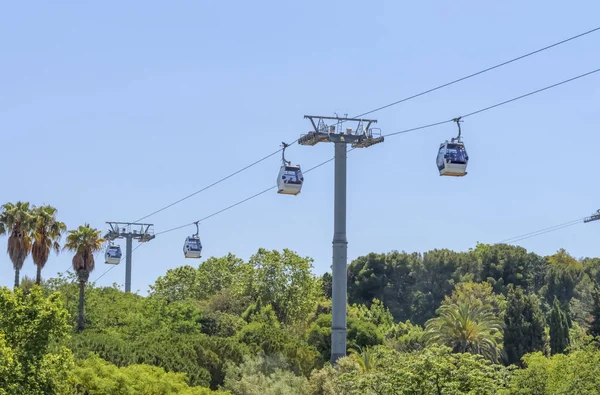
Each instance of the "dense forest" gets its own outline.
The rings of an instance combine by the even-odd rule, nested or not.
[[[99,231],[86,224],[68,231],[52,206],[31,207],[26,203],[5,204],[0,212],[0,234],[8,238],[8,257],[15,270],[15,289],[0,288],[0,394],[229,394],[233,395],[318,394],[600,394],[600,258],[575,258],[562,248],[550,256],[540,256],[519,246],[479,244],[467,252],[436,250],[420,253],[399,252],[371,253],[348,264],[348,355],[333,367],[329,362],[331,335],[331,274],[313,275],[313,260],[286,249],[282,251],[259,249],[247,262],[232,254],[204,259],[198,266],[185,265],[168,271],[151,285],[148,297],[123,292],[118,286],[100,287],[88,280],[104,244]],[[73,272],[44,280],[41,274],[51,251],[72,255]],[[29,257],[38,268],[37,279],[20,278],[20,270]]]

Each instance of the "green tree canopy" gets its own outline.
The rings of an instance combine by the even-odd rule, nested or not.
[[[370,322],[357,318],[349,317],[347,321],[347,349],[354,349],[358,350],[367,346],[372,346],[382,344],[384,339],[377,326]],[[322,361],[329,361],[331,352],[331,332],[332,318],[331,314],[323,314],[312,324],[307,333],[307,339],[309,344],[315,347],[321,355]]]
[[[506,297],[502,294],[498,294],[494,293],[491,283],[487,282],[475,283],[470,281],[468,282],[462,282],[457,284],[451,295],[445,297],[442,306],[446,305],[466,303],[472,306],[479,306],[484,307],[489,310],[498,317],[503,317],[506,309]]]
[[[597,394],[600,387],[600,353],[597,349],[589,348],[589,349],[576,351],[567,355],[557,354],[549,358],[538,352],[526,355],[523,358],[525,369],[515,371],[510,390],[510,394],[523,395],[528,394],[543,395],[566,394],[577,394],[588,395]]]
[[[523,247],[504,244],[496,244],[492,245],[479,243],[473,252],[481,265],[481,279],[486,280],[492,284],[495,292],[506,294],[508,291],[508,285],[518,286],[531,292],[537,292],[544,278],[545,272],[545,265],[542,258],[536,254],[528,253]]]
[[[65,339],[69,332],[68,315],[63,306],[59,295],[55,293],[46,298],[39,286],[33,286],[26,295],[19,287],[13,292],[4,287],[0,288],[0,393],[11,395],[41,395],[65,393],[73,361],[71,352],[58,344]]]
[[[479,355],[452,353],[450,348],[435,346],[418,353],[400,353],[380,348],[374,349],[371,358],[372,367],[366,371],[356,360],[354,356],[340,359],[337,370],[327,366],[321,370],[312,372],[310,383],[312,394],[334,395],[343,394],[382,395],[411,394],[495,394],[509,385],[509,370],[499,365],[492,364]]]
[[[280,322],[287,324],[304,321],[310,316],[316,305],[320,292],[320,285],[318,279],[311,273],[312,265],[312,259],[300,257],[295,253],[285,248],[282,254],[275,250],[271,251],[262,248],[250,258],[249,263],[254,269],[252,280],[252,291],[255,298],[260,298],[264,304],[271,304]]]
[[[546,283],[543,289],[543,293],[546,298],[547,303],[551,305],[556,296],[563,307],[573,298],[577,296],[576,291],[576,287],[584,278],[585,273],[583,269],[583,264],[575,259],[562,248],[557,253],[551,256],[547,257],[548,265],[548,270],[546,278]]]

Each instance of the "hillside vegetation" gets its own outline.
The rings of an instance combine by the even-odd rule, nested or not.
[[[359,257],[348,265],[348,355],[333,368],[329,361],[331,334],[331,275],[314,276],[312,260],[287,249],[282,251],[259,249],[247,262],[233,255],[208,258],[197,266],[186,265],[168,271],[151,285],[148,297],[122,292],[117,286],[99,287],[87,280],[94,267],[93,253],[102,242],[98,231],[86,225],[69,232],[65,246],[72,254],[75,274],[42,280],[16,277],[16,289],[0,288],[0,394],[307,394],[598,394],[600,387],[600,258],[576,259],[563,250],[545,258],[515,246],[479,244],[467,253],[436,249],[422,254],[395,251]],[[9,236],[9,256],[17,273],[28,255],[18,252],[18,248],[32,248],[35,239],[43,250],[42,228],[34,210],[13,204],[12,222],[7,220],[7,207],[0,215],[0,233]],[[17,224],[27,231],[14,231]]]

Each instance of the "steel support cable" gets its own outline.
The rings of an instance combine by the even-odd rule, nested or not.
[[[584,217],[575,220],[569,221],[564,223],[541,229],[531,232],[503,240],[493,244],[502,244],[507,243],[511,244],[520,241],[569,227],[582,223]],[[96,282],[116,266],[116,265],[107,270],[101,275],[92,282]],[[174,228],[160,233],[165,233],[182,228],[180,226],[179,228]],[[334,159],[331,159],[313,168],[312,169],[329,162]],[[233,207],[236,207],[234,205],[220,211],[221,212]],[[264,191],[267,191],[274,189],[272,187]],[[138,245],[133,251],[134,251],[142,245]],[[263,192],[260,193],[254,196],[254,197],[260,194],[265,193]],[[236,205],[241,203],[239,201]],[[352,149],[348,151],[349,153]],[[251,196],[248,200],[252,198]],[[216,215],[217,213],[211,215]]]
[[[558,230],[559,230],[576,225],[577,225],[584,222],[576,222],[574,223],[562,226],[557,228],[551,229],[548,230],[543,232],[539,232],[529,236],[514,240],[513,240],[509,243],[515,243],[521,241],[537,236],[552,232]]]
[[[502,240],[493,244],[513,243],[534,237],[569,227],[582,223],[585,216],[577,219],[560,224],[523,234]],[[251,199],[273,189],[273,186],[255,195],[217,212],[203,218],[206,219],[218,214],[246,201]],[[106,270],[102,275],[101,275],[92,282],[96,282],[116,266],[116,265]],[[333,160],[332,158],[306,171],[307,172],[323,165]],[[161,232],[159,233],[165,233],[180,229],[181,228],[192,224],[186,224],[186,225]],[[134,251],[141,246],[141,244],[132,250]],[[353,149],[347,151],[352,151]]]
[[[94,280],[93,281],[93,282],[97,281],[107,273],[119,265],[112,265],[111,267],[104,272],[97,278]],[[139,244],[139,245],[132,249],[132,253],[136,250],[144,244]],[[67,268],[66,272],[69,272],[71,268],[72,265],[71,265]],[[71,281],[74,282],[75,280]]]
[[[600,71],[600,68],[588,72],[545,87],[516,97],[490,106],[477,110],[461,116],[458,118],[465,118],[490,110],[533,95],[559,86],[596,73]],[[383,135],[383,137],[387,137],[433,127],[452,122],[457,118],[450,119],[430,124],[409,129],[407,129]]]
[[[569,227],[582,223],[586,217],[582,217],[577,219],[534,231],[502,240],[494,244],[514,243],[520,241]],[[116,265],[107,270],[92,282],[96,282],[116,266]],[[307,170],[309,171],[325,164],[333,160],[333,158]],[[238,201],[238,203],[220,211],[222,212],[239,204],[243,203]],[[181,227],[168,230],[160,233],[166,233],[180,228]],[[265,192],[262,192],[247,199],[248,200]],[[141,246],[141,244],[132,250],[134,251]],[[273,187],[272,187],[264,191],[270,191]],[[354,148],[347,151],[351,152]],[[218,215],[215,213],[210,216]],[[204,219],[211,217],[209,216]]]
[[[494,244],[510,244],[544,234],[559,230],[576,225],[583,223],[584,217],[578,219],[567,222],[553,226],[547,228],[541,229],[518,236],[503,240],[498,242]]]
[[[390,107],[413,99],[457,83],[474,77],[523,59],[574,40],[595,32],[600,30],[600,26],[536,50],[482,70],[432,88],[385,105],[355,116],[353,118],[361,117]],[[163,211],[188,199],[248,169],[281,152],[282,148],[244,167],[239,170],[224,177],[203,188],[138,219],[133,222],[138,222]],[[296,140],[288,144],[288,147],[296,143],[298,141]],[[437,125],[425,126],[428,127]]]
[[[91,282],[96,282],[106,274],[117,266],[119,265],[111,265],[113,266],[109,268],[105,271],[98,277],[94,280]],[[132,249],[132,253],[144,244],[140,243],[139,245]]]
[[[501,67],[544,51],[597,31],[600,30],[600,26],[595,28],[550,45],[528,53],[491,67],[485,69],[447,83],[440,85],[436,87],[414,95],[377,108],[368,112],[355,116],[360,117],[401,103],[435,91],[454,84]]]
[[[246,170],[279,153],[282,149],[276,151],[230,174],[216,181],[211,184],[206,186],[201,189],[186,196],[149,214],[132,222],[138,222],[165,210],[190,198],[212,187],[217,185],[222,182]],[[296,142],[291,142],[293,143],[288,144],[288,147],[294,144]]]
[[[525,94],[516,97],[472,112],[461,117],[463,118],[484,112],[532,95],[544,91],[584,77],[600,71],[600,68],[577,76]],[[201,222],[205,220],[230,209],[259,196],[277,187],[273,186],[266,189],[229,206],[205,217],[197,221]],[[450,119],[448,120],[429,124],[421,126],[403,130],[385,135],[387,137],[418,130],[429,128],[454,121],[454,119]],[[168,230],[156,233],[158,235],[171,232],[195,224],[196,221],[189,223],[168,229]],[[305,174],[334,160],[334,158],[331,158],[305,171]],[[350,152],[356,148],[353,148],[347,151]]]
[[[197,222],[201,222],[205,220],[215,216],[223,212],[235,207],[270,191],[277,187],[277,185],[265,189],[255,194],[233,204],[229,206],[193,222],[178,226],[161,232],[155,233],[156,236],[178,230],[188,226],[193,225]],[[302,172],[305,174],[322,166],[334,160],[334,158],[331,158],[314,166]],[[349,152],[354,149],[352,149],[347,152]]]
[[[472,112],[460,117],[463,118],[481,113],[521,99],[573,81],[598,72],[600,68],[560,82],[516,97]],[[564,224],[560,224],[550,228],[538,231],[504,240],[498,243],[511,242],[515,242],[527,239],[536,236],[575,225],[584,219],[578,219]],[[255,198],[277,187],[276,185],[268,188],[203,218],[197,221],[201,222]],[[417,127],[403,130],[385,135],[387,137],[433,127],[454,121],[450,118],[449,120],[438,122]],[[170,229],[154,234],[158,235],[171,232],[195,224],[196,221]],[[307,173],[332,161],[335,158],[331,158],[305,171]],[[96,281],[109,271],[115,267],[113,266],[101,275]],[[352,147],[348,152],[355,150]],[[134,250],[141,246],[135,248]]]
[[[576,225],[582,223],[585,217],[580,218],[556,225],[505,239],[493,244],[513,243],[533,237]],[[273,189],[274,187],[269,188],[226,208],[212,214],[203,218],[203,220],[207,219],[253,198]],[[158,234],[167,233],[194,224],[192,223],[157,233]],[[333,160],[332,158],[324,162],[307,170],[306,172],[317,168]],[[104,273],[94,280],[95,283],[97,281],[102,277],[116,266],[116,265],[108,269]],[[132,252],[141,247],[141,243],[133,249]],[[354,148],[347,151],[351,152]]]

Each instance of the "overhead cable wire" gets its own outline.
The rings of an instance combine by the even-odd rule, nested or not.
[[[70,272],[71,267],[72,269],[72,264],[70,264],[68,268],[64,271],[66,272]],[[132,252],[136,250],[137,248],[141,246],[141,244],[139,245],[135,248],[132,251]],[[116,266],[118,265],[114,265],[113,268]],[[136,220],[135,222],[137,222]],[[107,242],[106,240],[105,242]]]
[[[99,281],[98,280],[111,270],[115,268],[115,267],[119,265],[113,265],[103,273],[97,278],[96,278],[93,282]],[[139,245],[132,249],[132,253],[144,244],[140,243]],[[69,272],[72,266],[71,264],[67,269],[66,272]],[[73,283],[75,280],[72,281],[72,282]]]
[[[113,265],[92,282],[94,282],[97,281],[111,270],[115,268],[118,264],[117,265]],[[141,243],[131,250],[132,253],[144,244],[146,243]],[[72,266],[73,265],[68,265],[70,266],[64,271],[69,272]],[[72,281],[72,282],[73,283],[75,280]],[[133,221],[136,222],[138,221]]]
[[[527,93],[491,106],[486,107],[463,116],[462,118],[484,112],[529,96],[564,84],[592,74],[600,71],[600,68],[597,69],[543,88]],[[235,203],[227,207],[205,217],[199,220],[156,233],[158,235],[171,232],[189,226],[207,219],[255,198],[277,187],[275,185]],[[438,122],[399,131],[384,135],[384,137],[387,137],[418,130],[429,128],[454,121],[452,119],[444,121]],[[305,171],[305,174],[334,160],[334,158],[331,158]],[[352,148],[346,152],[350,152],[356,148]]]
[[[216,181],[211,184],[204,187],[203,188],[184,197],[147,215],[136,220],[133,222],[138,222],[165,210],[190,198],[230,178],[240,173],[273,156],[281,151],[282,149],[276,151],[230,174]],[[294,144],[294,142],[288,145],[289,146]]]
[[[167,233],[187,227],[196,224],[196,222],[201,222],[205,220],[215,216],[223,212],[235,207],[270,191],[278,187],[275,185],[261,191],[255,194],[233,204],[229,206],[193,222],[189,223],[156,233],[155,232],[155,236]],[[322,166],[334,160],[334,158],[330,158],[302,172],[305,174]],[[354,149],[352,149],[347,151],[349,152]]]
[[[583,223],[583,219],[587,217],[583,217],[560,224],[534,231],[507,239],[502,240],[493,244],[510,244],[527,239],[562,229]],[[250,199],[273,189],[275,187],[271,187],[263,191],[231,206],[204,218],[205,219],[227,210]],[[95,283],[116,266],[116,265],[108,269],[92,282]],[[180,229],[192,224],[187,224],[185,225],[167,230],[159,233],[165,233]],[[334,159],[330,159],[306,171],[307,172],[329,162]],[[141,246],[141,244],[132,250],[134,251]],[[350,152],[352,149],[347,151]]]
[[[493,244],[511,244],[534,237],[552,232],[583,223],[583,220],[587,217],[582,217],[570,221],[559,224],[516,236],[499,241]],[[273,189],[272,187],[266,190],[226,208],[203,218],[206,219],[218,214],[259,195]],[[101,278],[116,266],[116,265],[108,269],[92,282],[96,282]],[[305,171],[307,172],[323,165],[333,160],[333,158]],[[159,233],[165,233],[179,229],[191,224],[186,224],[186,225],[161,232]],[[143,244],[140,244],[131,251],[133,252]],[[349,152],[355,149],[353,148],[347,151]]]
[[[516,97],[490,106],[477,110],[461,116],[458,118],[464,118],[478,114],[501,106],[533,95],[559,86],[596,73],[600,71],[600,68],[588,72],[545,87]],[[452,122],[454,122],[456,118],[446,120],[425,125],[413,128],[397,131],[382,136],[387,137],[433,127]]]
[[[528,239],[532,237],[533,237],[559,230],[576,225],[577,225],[584,222],[575,222],[570,224],[569,224],[542,232],[540,232],[533,234],[529,236],[514,240],[513,240],[509,243],[514,243]]]
[[[587,217],[583,217],[560,224],[527,233],[502,240],[493,244],[510,244],[555,231],[583,223],[583,219]],[[204,218],[205,219],[227,210],[250,199],[273,189],[275,187],[271,187],[262,192],[226,208],[210,215]],[[108,269],[92,282],[96,282],[116,266],[116,265]],[[307,172],[325,164],[333,160],[333,158],[305,171]],[[159,233],[165,233],[179,229],[180,229],[191,224],[187,224],[180,227],[174,228]],[[134,251],[141,246],[141,244],[132,250]],[[350,152],[352,149],[347,151]]]
[[[549,227],[523,234],[506,239],[500,241],[494,244],[512,243],[530,238],[539,235],[562,229],[568,227],[582,223],[585,216],[580,218],[576,219]]]
[[[355,116],[352,118],[358,118],[390,107],[424,95],[474,77],[504,66],[539,53],[582,37],[600,30],[600,26],[536,50],[479,71],[418,93],[393,102]],[[192,197],[254,166],[279,153],[282,149],[276,151],[236,171],[184,197],[134,221],[137,222],[159,213]],[[295,144],[298,140],[293,140],[288,146]],[[436,125],[431,125],[425,127],[438,126]]]
[[[446,87],[490,71],[528,57],[576,39],[600,30],[600,26],[595,28],[550,45],[528,53],[504,62],[466,76],[438,86],[414,95],[408,97],[377,108],[359,115],[355,116],[355,118],[361,117],[390,107],[421,96]]]
[[[587,76],[599,72],[600,68],[588,72],[571,78],[549,86],[528,93],[505,101],[464,115],[460,118],[465,118],[503,105],[516,101],[521,99],[541,92],[573,81]]]
[[[109,268],[98,277],[94,280],[91,282],[96,282],[106,274],[119,265],[111,265],[113,266]],[[132,253],[144,244],[140,243],[139,245],[132,249]]]

